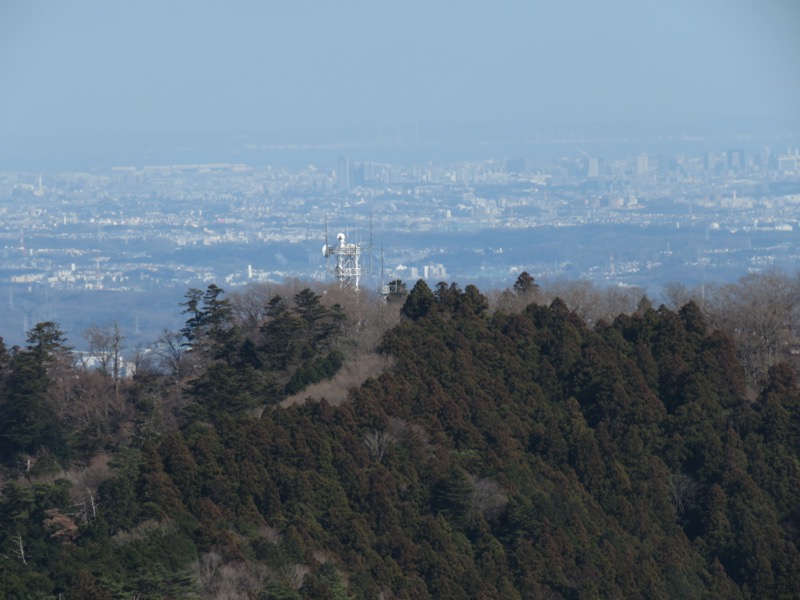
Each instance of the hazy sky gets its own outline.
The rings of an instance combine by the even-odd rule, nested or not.
[[[0,137],[68,134],[190,133],[386,126],[401,123],[586,122],[695,121],[764,117],[797,122],[800,109],[800,3],[795,0],[457,0],[282,0],[205,2],[201,0],[1,0],[0,5]]]

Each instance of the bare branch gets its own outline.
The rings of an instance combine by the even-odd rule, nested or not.
[[[382,460],[390,444],[394,441],[394,437],[388,431],[381,431],[373,430],[364,434],[363,443],[371,459],[378,463],[382,462]]]
[[[18,531],[16,536],[12,536],[12,542],[14,545],[13,551],[15,556],[17,556],[21,560],[23,564],[27,565],[27,561],[23,541],[20,533]]]

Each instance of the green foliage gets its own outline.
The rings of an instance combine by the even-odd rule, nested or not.
[[[345,318],[340,305],[326,307],[322,305],[320,296],[307,288],[294,295],[294,305],[289,308],[282,299],[272,301],[268,310],[270,317],[261,329],[264,336],[264,344],[259,348],[265,367],[274,373],[276,382],[283,387],[286,394],[293,394],[302,390],[305,386],[333,376],[344,362],[344,356],[334,345],[343,327]]]
[[[214,284],[210,284],[205,292],[192,287],[185,295],[186,301],[181,305],[185,307],[183,313],[189,315],[182,333],[190,343],[201,342],[206,338],[215,341],[221,341],[222,337],[226,331],[230,330],[231,326],[232,309],[229,300],[219,298],[225,291]]]
[[[34,481],[34,470],[9,476],[0,496],[0,596],[11,598],[221,597],[225,588],[246,597],[283,598],[799,598],[800,393],[795,371],[785,363],[772,365],[762,390],[748,400],[736,348],[727,337],[711,330],[696,306],[689,304],[676,313],[641,302],[636,312],[590,329],[558,299],[549,306],[535,304],[536,283],[521,275],[512,292],[528,304],[522,312],[489,313],[487,300],[476,287],[417,282],[404,302],[400,324],[387,331],[380,351],[392,355],[393,367],[352,391],[349,401],[336,406],[315,400],[282,408],[278,401],[336,373],[346,359],[340,335],[349,325],[340,306],[324,306],[321,296],[306,288],[287,300],[273,295],[259,331],[238,330],[218,287],[187,292],[185,336],[203,358],[174,397],[182,416],[180,426],[134,435],[115,449],[109,475],[93,483],[89,477]],[[54,416],[51,401],[62,337],[49,325],[36,330],[28,348],[0,360],[0,440],[7,465],[27,453],[47,464],[47,456],[69,461],[69,426]],[[75,511],[88,490],[96,502],[95,511]]]
[[[424,316],[430,309],[436,300],[432,292],[427,284],[424,280],[420,279],[416,283],[406,298],[401,310],[401,314],[411,320],[416,320]]]
[[[198,417],[226,413],[237,414],[270,401],[272,397],[273,386],[271,378],[265,373],[246,364],[231,366],[219,361],[208,366],[204,373],[190,384],[190,392],[198,404],[189,407],[189,413]]]
[[[291,395],[300,391],[309,385],[333,377],[339,369],[344,363],[345,358],[343,353],[337,350],[333,350],[324,356],[313,359],[307,362],[294,373],[285,388],[286,394]]]
[[[54,322],[38,323],[28,334],[29,345],[26,350],[15,353],[8,363],[4,384],[5,398],[0,407],[0,456],[6,461],[22,453],[33,455],[45,451],[64,459],[69,453],[64,425],[56,418],[50,390],[52,386],[51,373],[64,359],[69,350],[65,343],[63,334]]]
[[[513,291],[519,295],[525,295],[534,293],[540,287],[535,282],[534,278],[526,271],[522,271],[513,285]]]
[[[58,323],[50,321],[37,323],[34,328],[27,332],[28,351],[34,354],[41,360],[47,362],[52,361],[70,350],[70,348],[65,344],[66,340],[65,336]]]

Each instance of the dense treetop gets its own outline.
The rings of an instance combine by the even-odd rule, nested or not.
[[[795,367],[775,359],[751,372],[736,340],[714,328],[704,307],[692,300],[673,310],[638,300],[634,310],[590,324],[561,299],[546,301],[534,278],[520,276],[516,284],[492,302],[474,286],[417,283],[382,305],[306,288],[270,295],[256,312],[215,286],[186,293],[186,329],[164,335],[154,354],[139,356],[136,377],[119,379],[116,369],[94,370],[71,364],[64,335],[55,323],[37,324],[25,349],[0,349],[0,457],[5,465],[0,510],[0,595],[7,598],[395,598],[800,598],[800,398]],[[332,390],[353,364],[367,364],[376,353],[384,361],[341,402],[321,394],[289,402],[326,381]]]

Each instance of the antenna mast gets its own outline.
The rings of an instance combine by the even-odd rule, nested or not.
[[[380,297],[384,303],[391,294],[398,292],[398,287],[397,280],[392,280],[394,281],[386,285],[385,281],[384,260],[383,245],[381,244],[380,262],[381,274],[380,285],[378,289]]]
[[[368,271],[370,279],[371,285],[374,285],[373,257],[373,217],[372,212],[370,209],[369,224],[369,236],[368,259]]]
[[[345,234],[341,233],[337,234],[337,245],[329,245],[327,242],[327,225],[326,228],[326,241],[322,249],[322,253],[325,258],[334,257],[336,262],[333,268],[333,275],[339,282],[342,288],[350,288],[358,290],[361,276],[361,268],[359,264],[361,252],[361,246],[357,243],[347,243]]]
[[[330,256],[327,253],[327,248],[329,247],[328,240],[328,219],[326,214],[325,219],[324,234],[325,240],[323,248],[323,254],[326,259],[326,268],[327,270],[328,263],[327,258]]]

